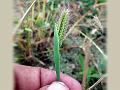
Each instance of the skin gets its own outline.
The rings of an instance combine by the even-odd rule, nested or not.
[[[56,78],[55,71],[54,71],[47,69],[46,69],[39,67],[24,66],[24,65],[15,64],[14,67],[14,90],[46,90],[48,86],[49,85],[56,80]],[[62,73],[61,72],[61,76],[60,81],[61,81],[67,85],[70,90],[82,90],[80,83],[76,80],[69,76]]]

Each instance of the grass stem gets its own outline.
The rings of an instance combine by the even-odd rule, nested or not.
[[[59,38],[57,29],[54,29],[54,59],[56,72],[57,77],[57,81],[61,80],[60,79],[60,58],[59,45]],[[57,27],[56,26],[56,28],[57,28]]]

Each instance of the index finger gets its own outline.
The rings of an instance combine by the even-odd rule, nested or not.
[[[16,89],[14,90],[35,90],[39,89],[39,88],[50,84],[54,81],[56,81],[56,76],[55,71],[54,71],[47,69],[36,67],[27,66],[15,64],[14,70],[15,80],[15,87]],[[66,84],[70,89],[71,90],[81,90],[81,86],[79,82],[71,77],[67,75],[61,73],[61,78],[60,80]]]
[[[41,69],[41,86],[44,86],[49,84],[53,82],[54,81],[56,81],[56,76],[55,71],[50,70],[42,68]],[[69,88],[71,90],[82,90],[80,83],[76,80],[69,76],[62,73],[61,74],[60,81],[64,82]]]

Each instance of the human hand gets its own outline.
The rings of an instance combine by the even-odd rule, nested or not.
[[[55,71],[54,71],[47,69],[46,69],[39,67],[24,66],[24,65],[15,64],[14,67],[14,90],[46,90],[48,86],[49,85],[53,82],[56,81],[56,76]],[[60,81],[64,83],[68,86],[70,90],[82,90],[80,83],[76,80],[69,76],[61,73],[61,76]]]

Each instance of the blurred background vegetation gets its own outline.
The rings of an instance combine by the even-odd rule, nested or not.
[[[61,14],[64,9],[68,9],[69,11],[69,19],[68,28],[66,33],[64,37],[64,41],[62,47],[60,48],[61,54],[61,71],[64,73],[69,75],[73,77],[81,83],[83,87],[83,90],[106,90],[106,74],[107,52],[106,47],[107,29],[106,25],[107,17],[106,19],[107,13],[106,4],[107,4],[106,0],[14,0],[14,14],[13,18],[14,20],[13,24],[15,28],[14,31],[13,39],[14,57],[14,62],[17,63],[30,66],[41,67],[48,68],[54,70],[53,51],[53,36],[54,26],[60,17]]]

